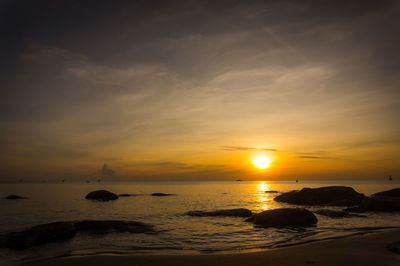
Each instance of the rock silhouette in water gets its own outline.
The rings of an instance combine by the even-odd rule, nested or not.
[[[318,221],[317,217],[311,212],[305,209],[301,208],[279,208],[281,209],[276,209],[264,211],[258,214],[256,214],[246,220],[247,222],[251,222],[257,225],[264,227],[306,227],[315,226]]]
[[[32,227],[26,230],[19,232],[14,232],[6,234],[3,238],[0,239],[0,247],[3,247],[13,249],[25,249],[31,247],[48,243],[53,242],[65,240],[72,238],[76,234],[76,230],[72,222],[55,222],[53,223],[45,224]]]
[[[17,195],[7,195],[9,196],[5,197],[5,199],[13,200],[18,199],[27,199],[29,198]]]
[[[101,201],[107,201],[114,200],[118,199],[118,196],[115,194],[106,190],[96,190],[98,191],[94,191],[87,194],[85,198],[87,199]]]
[[[152,193],[151,196],[157,196],[161,197],[166,196],[172,196],[176,194],[161,193]]]
[[[354,212],[366,212],[370,211],[375,212],[400,212],[400,188],[395,188],[395,189],[379,192],[374,194],[370,197],[366,197],[355,207],[345,209],[345,211]]]
[[[279,193],[279,191],[271,190],[267,191],[265,191],[265,193],[269,193],[274,194],[275,193]]]
[[[24,249],[48,243],[59,241],[64,241],[70,239],[75,236],[77,232],[96,234],[103,234],[115,232],[140,233],[156,233],[152,225],[134,221],[103,220],[83,220],[85,221],[71,222],[56,222],[35,226],[19,232],[14,232],[8,233],[1,237],[0,238],[0,248],[19,249]]]
[[[399,198],[400,200],[400,188],[397,188],[393,189],[376,193],[372,195],[371,196],[371,197],[382,198]]]
[[[330,187],[310,188],[304,188],[299,191],[293,191],[282,194],[274,198],[275,201],[282,202],[299,205],[319,205],[342,206],[353,206],[359,204],[365,197],[363,194],[356,192],[353,188],[349,187],[341,186],[328,186]]]
[[[209,216],[229,216],[244,217],[248,217],[252,216],[252,212],[250,210],[242,208],[239,208],[235,209],[230,209],[211,211],[190,211],[186,213],[187,215],[192,216],[204,217]]]
[[[344,209],[344,211],[355,212],[361,213],[362,212],[400,212],[400,200],[398,199],[386,197],[365,197],[357,206]]]

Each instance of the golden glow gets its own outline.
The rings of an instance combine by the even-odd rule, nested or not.
[[[261,169],[265,169],[269,167],[271,162],[270,159],[264,156],[259,156],[257,157],[253,160],[254,167],[255,166],[257,168]]]
[[[264,193],[267,189],[268,191],[268,184],[267,184],[263,181],[261,181],[261,182],[257,184],[257,189],[258,187],[259,192],[263,192]]]
[[[258,207],[259,207],[261,211],[269,209],[269,207],[267,203],[267,193],[266,195],[265,191],[269,190],[269,186],[265,181],[261,181],[261,182],[257,184],[257,186],[258,194],[257,192],[259,204]]]

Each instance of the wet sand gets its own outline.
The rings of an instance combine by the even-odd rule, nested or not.
[[[333,265],[338,266],[350,265],[354,266],[359,265],[373,265],[379,266],[400,265],[400,255],[389,251],[387,248],[388,244],[395,242],[400,241],[400,229],[394,229],[385,231],[370,233],[359,236],[354,236],[346,238],[326,240],[294,246],[265,251],[248,253],[224,254],[177,255],[98,255],[67,257],[56,258],[33,261],[20,264],[26,266],[46,266],[50,265],[65,266],[79,265],[86,266],[104,266],[108,265],[117,266],[157,266],[161,265],[168,266],[211,266],[228,265],[232,266],[241,265],[251,266],[282,265]]]

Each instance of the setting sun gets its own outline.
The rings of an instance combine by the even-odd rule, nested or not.
[[[263,156],[259,156],[257,157],[253,160],[253,164],[254,164],[256,168],[263,169],[265,169],[269,167],[270,165],[270,159],[266,157]]]

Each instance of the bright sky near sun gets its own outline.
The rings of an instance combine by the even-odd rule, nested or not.
[[[97,3],[61,1],[48,6],[39,1],[10,1],[1,7],[6,31],[2,36],[0,88],[0,144],[0,181],[56,179],[85,180],[99,176],[113,180],[248,180],[310,178],[385,178],[389,175],[400,175],[400,97],[399,82],[400,42],[398,13],[400,1],[369,1],[360,5],[330,1],[234,1],[161,1],[157,7],[146,1],[101,1]]]

